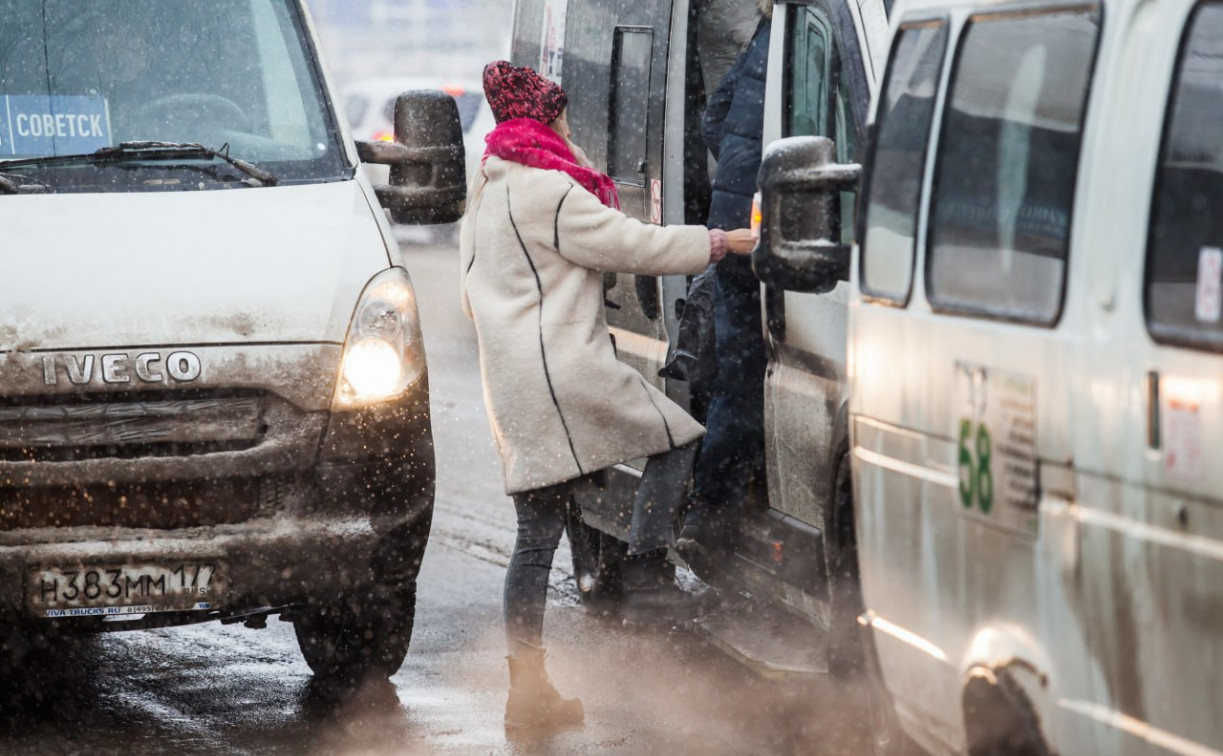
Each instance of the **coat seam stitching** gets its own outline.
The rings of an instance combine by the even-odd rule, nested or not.
[[[481,206],[477,204],[474,211],[471,224],[472,232],[472,258],[468,264],[464,276],[470,274],[476,260],[477,248],[475,230],[477,226],[478,214]]]
[[[554,245],[559,255],[559,216],[564,203],[574,187],[571,184],[562,196],[556,210],[554,221]]]
[[[569,447],[580,476],[586,474],[579,460],[574,443],[562,410],[561,410],[549,370],[543,331],[543,299],[544,295],[541,278],[513,217],[509,186],[507,186],[507,214],[520,246],[535,278],[539,295],[539,339],[542,363],[550,395],[566,436]]]

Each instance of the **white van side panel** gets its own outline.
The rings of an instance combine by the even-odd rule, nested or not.
[[[885,676],[907,728],[933,753],[961,753],[965,743],[959,692],[965,670],[975,664],[1005,662],[1010,652],[1047,678],[1022,683],[1041,715],[1042,730],[1058,753],[1144,754],[1219,754],[1223,749],[1220,615],[1223,611],[1223,468],[1206,463],[1197,477],[1176,474],[1167,457],[1170,432],[1197,439],[1207,459],[1223,440],[1223,393],[1220,356],[1153,343],[1143,316],[1143,275],[1152,191],[1167,98],[1180,37],[1191,1],[1162,4],[1123,2],[1107,4],[1085,127],[1064,308],[1057,326],[1049,329],[933,314],[925,297],[924,264],[919,251],[913,300],[905,310],[863,303],[856,289],[852,294],[850,375],[853,382],[855,474],[864,591]],[[961,472],[954,422],[962,399],[954,384],[955,361],[1031,378],[1035,388],[1039,497],[1032,532],[964,508],[959,495]],[[1160,376],[1161,448],[1148,445],[1148,373]],[[1196,424],[1181,416],[1179,432],[1168,424],[1173,402],[1195,408]],[[925,248],[923,222],[917,249]],[[957,27],[965,14],[952,10]]]

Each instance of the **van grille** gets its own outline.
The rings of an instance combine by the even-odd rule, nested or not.
[[[0,531],[30,528],[61,528],[90,526],[171,529],[239,523],[283,509],[287,501],[301,488],[290,475],[274,477],[201,481],[72,487],[28,488],[0,488]]]
[[[128,459],[155,456],[187,456],[223,451],[240,451],[258,445],[268,430],[265,420],[266,397],[261,395],[220,396],[155,394],[146,396],[84,395],[0,406],[0,461],[56,462],[111,458]]]

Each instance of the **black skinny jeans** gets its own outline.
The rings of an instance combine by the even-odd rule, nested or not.
[[[504,608],[508,650],[511,657],[522,658],[537,654],[542,648],[542,632],[549,577],[555,551],[565,530],[566,514],[572,481],[512,495],[518,522],[516,544],[506,574],[504,593]]]
[[[574,488],[585,480],[581,478],[512,495],[518,521],[516,545],[507,570],[504,591],[504,609],[509,656],[522,657],[537,653],[542,647],[542,630],[550,572],[555,551],[565,530],[569,501]],[[629,554],[654,561],[661,567],[672,538],[676,517],[692,467],[696,447],[694,443],[650,457],[638,486],[632,510]]]

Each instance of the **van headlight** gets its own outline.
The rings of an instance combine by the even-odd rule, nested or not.
[[[387,400],[401,395],[424,375],[426,366],[414,292],[406,272],[401,268],[392,268],[374,277],[366,287],[357,305],[347,336],[333,405],[333,409],[351,409]]]

